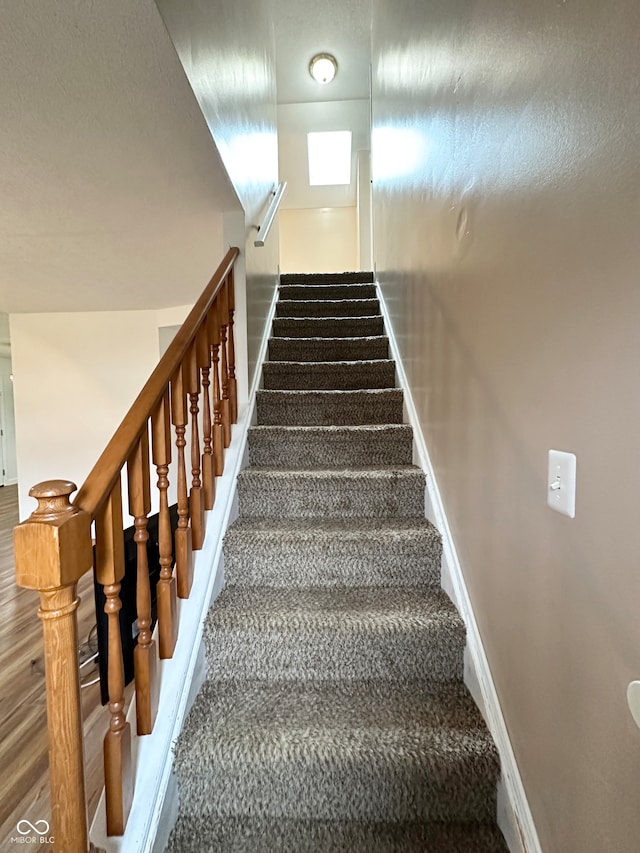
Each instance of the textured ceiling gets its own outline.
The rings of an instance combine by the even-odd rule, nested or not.
[[[238,206],[199,108],[152,0],[71,3],[64,0],[1,0],[0,21],[0,311],[15,312],[157,308],[191,301],[205,284],[220,255],[220,211]]]
[[[312,3],[307,0],[274,0],[278,102],[282,104],[304,102],[368,99],[369,93],[371,0],[324,0],[320,3]],[[329,52],[337,58],[339,68],[337,76],[331,84],[323,86],[315,82],[308,73],[308,66],[312,57],[319,52]]]

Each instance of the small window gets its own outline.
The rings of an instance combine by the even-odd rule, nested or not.
[[[330,132],[308,132],[309,183],[311,186],[330,185],[348,185],[351,181],[351,139],[352,135],[350,131],[334,131]]]

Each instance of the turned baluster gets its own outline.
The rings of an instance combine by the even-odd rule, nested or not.
[[[134,517],[135,534],[134,539],[137,549],[136,607],[139,632],[134,653],[137,729],[138,736],[152,733],[158,705],[157,658],[156,645],[151,633],[151,596],[147,547],[149,536],[147,528],[148,522],[148,515],[151,510],[149,452],[149,440],[148,431],[146,427],[127,463],[130,514]]]
[[[202,485],[204,497],[204,507],[207,511],[212,509],[215,501],[215,475],[213,453],[212,432],[211,400],[209,391],[210,385],[211,355],[208,323],[204,322],[198,332],[196,342],[198,365],[201,371],[202,378],[203,434],[202,476]]]
[[[220,330],[221,374],[221,387],[222,417],[224,440],[224,447],[226,448],[230,445],[231,439],[231,432],[229,386],[229,378],[227,344],[228,315],[229,316],[227,292],[226,286],[222,286],[216,301],[218,305],[218,314]]]
[[[224,434],[222,418],[222,409],[220,375],[220,361],[219,357],[220,341],[220,326],[218,313],[218,299],[210,311],[208,317],[209,336],[211,341],[211,348],[213,383],[213,401],[214,421],[212,433],[214,452],[214,468],[216,476],[222,476],[224,465]]]
[[[234,329],[235,298],[234,285],[234,271],[232,267],[227,277],[225,288],[227,291],[228,313],[229,320],[228,333],[228,359],[230,414],[230,419],[231,423],[237,423],[237,383],[235,373],[235,352]]]
[[[201,461],[199,427],[200,370],[198,364],[196,343],[193,343],[188,352],[183,367],[183,374],[185,389],[189,396],[191,420],[191,472],[192,482],[189,498],[189,509],[191,524],[193,550],[199,550],[203,547],[205,522],[204,513],[204,497],[201,478]]]
[[[172,658],[177,638],[177,615],[176,582],[172,569],[173,560],[172,551],[172,536],[168,497],[169,482],[168,475],[171,458],[171,432],[169,394],[167,390],[152,415],[152,454],[158,477],[157,486],[159,493],[159,554],[160,574],[156,589],[158,622],[159,654],[161,659]]]
[[[178,454],[177,500],[178,506],[178,524],[175,536],[177,591],[180,598],[188,598],[192,583],[193,574],[192,563],[192,531],[189,525],[189,499],[187,489],[185,454],[184,449],[186,445],[185,435],[187,419],[187,415],[182,368],[178,368],[171,381],[171,403],[172,421],[175,429]]]
[[[121,487],[119,478],[110,495],[96,516],[96,579],[103,587],[106,600],[104,610],[108,618],[108,650],[107,673],[110,718],[109,729],[104,740],[104,764],[107,831],[108,836],[123,835],[131,806],[133,795],[133,771],[131,759],[131,731],[125,715],[124,674],[119,616],[122,604],[120,598],[121,581],[124,575],[124,542]]]
[[[87,815],[84,776],[83,737],[78,661],[77,609],[79,602],[76,592],[78,579],[93,565],[90,516],[72,505],[68,498],[78,487],[69,481],[55,480],[36,485],[28,493],[39,502],[31,517],[14,529],[16,581],[19,586],[40,591],[39,615],[43,629],[49,750],[49,778],[52,812],[51,834],[55,837],[56,849],[68,853],[85,853],[88,849]]]

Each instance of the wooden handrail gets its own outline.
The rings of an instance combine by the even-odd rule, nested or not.
[[[240,251],[231,247],[72,502],[69,498],[77,486],[63,479],[35,485],[29,493],[39,502],[36,511],[13,531],[17,585],[40,591],[45,651],[52,812],[56,849],[68,853],[86,853],[93,848],[88,841],[77,637],[77,582],[93,565],[98,583],[103,587],[108,628],[107,676],[110,720],[104,743],[105,786],[108,835],[123,835],[134,794],[130,723],[125,719],[124,670],[120,637],[121,583],[125,573],[121,474],[126,467],[130,513],[134,520],[137,563],[135,606],[140,633],[134,659],[138,736],[152,733],[159,695],[157,658],[172,658],[178,633],[177,597],[189,598],[193,573],[192,550],[203,548],[206,510],[213,508],[216,476],[222,474],[224,455],[237,414],[234,332],[234,265]],[[158,531],[160,577],[156,586],[158,631],[158,644],[151,632],[151,594],[147,549],[147,527],[151,504],[151,461],[156,469],[159,508]],[[172,538],[168,500],[169,476],[177,483],[179,527]],[[185,450],[187,425],[191,427],[190,479],[186,472]],[[173,425],[175,438],[177,476],[171,473]],[[92,521],[95,525],[95,543],[91,536]]]
[[[239,254],[239,249],[233,246],[228,252],[145,385],[77,494],[73,503],[94,517],[119,477],[121,469],[134,448],[148,420],[150,414],[158,404],[166,389],[168,382],[182,362],[199,327],[206,317],[235,262]]]

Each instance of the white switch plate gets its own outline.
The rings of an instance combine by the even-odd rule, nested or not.
[[[549,507],[571,518],[575,518],[576,465],[576,456],[571,453],[554,450],[549,450],[548,462],[547,501]]]

